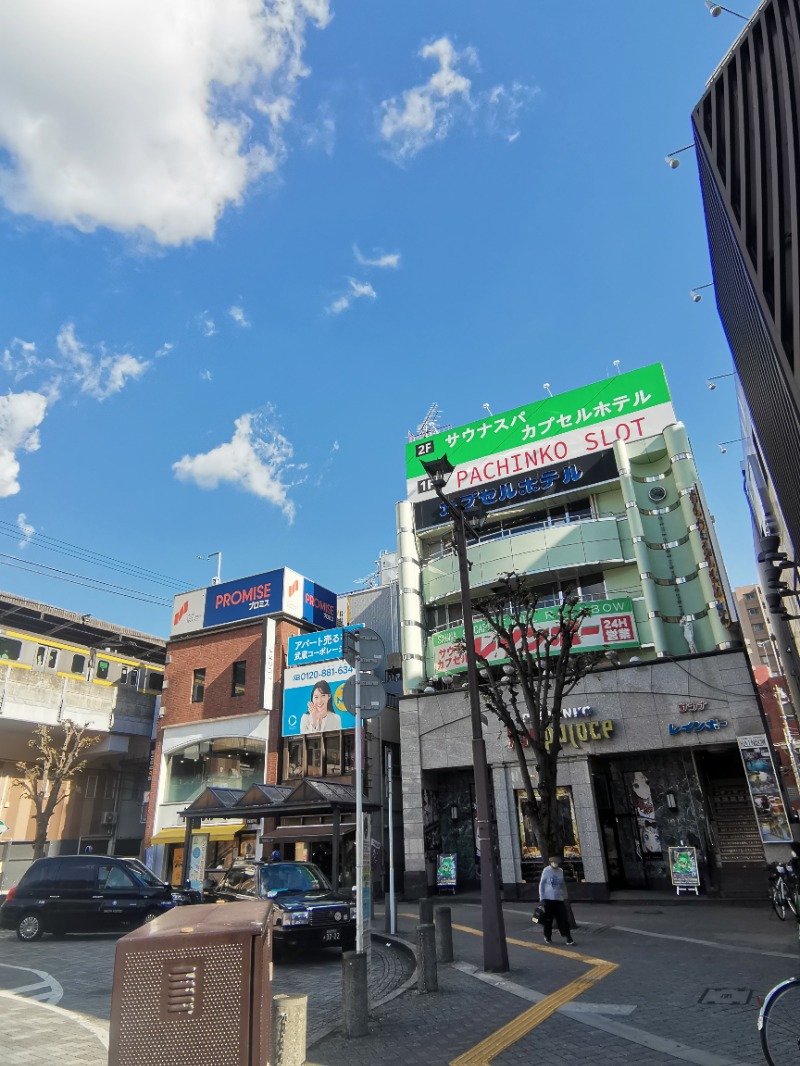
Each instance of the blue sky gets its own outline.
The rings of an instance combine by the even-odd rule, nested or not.
[[[624,370],[663,360],[679,417],[687,424],[733,583],[753,581],[752,544],[735,443],[723,456],[717,442],[739,437],[732,381],[709,392],[705,379],[732,368],[710,289],[694,304],[688,292],[711,278],[694,153],[671,171],[663,157],[692,141],[690,114],[712,72],[745,23],[730,14],[711,19],[702,0],[615,4],[452,0],[259,2],[255,0],[28,1],[0,9],[0,225],[4,267],[0,306],[0,588],[161,635],[168,631],[172,593],[209,583],[217,564],[196,557],[223,551],[223,580],[286,565],[341,593],[372,571],[380,550],[395,548],[394,503],[405,493],[404,442],[434,401],[452,426],[540,399],[544,381],[557,393]],[[126,587],[131,599],[29,571],[43,566]],[[143,569],[107,569],[97,552]]]

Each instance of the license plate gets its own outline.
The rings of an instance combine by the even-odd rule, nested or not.
[[[328,942],[339,942],[341,938],[340,930],[336,929],[331,929],[326,931],[323,935],[323,941]]]

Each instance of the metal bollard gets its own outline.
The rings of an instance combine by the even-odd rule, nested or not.
[[[418,978],[418,992],[422,994],[438,991],[435,929],[433,924],[423,924],[417,927],[417,956]]]
[[[424,925],[431,924],[433,920],[434,903],[432,898],[424,898],[419,900],[419,924]]]
[[[449,963],[454,961],[451,916],[451,907],[438,906],[434,912],[434,923],[436,939],[436,958],[439,963]]]
[[[368,1034],[368,996],[367,973],[367,952],[344,952],[342,956],[342,999],[344,1032],[347,1037],[360,1037]]]
[[[272,1051],[271,1063],[275,1066],[304,1066],[306,1061],[307,1039],[307,1008],[308,996],[302,995],[277,994],[273,998]]]

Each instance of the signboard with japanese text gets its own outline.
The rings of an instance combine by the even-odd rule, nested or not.
[[[342,729],[355,729],[355,717],[345,704],[344,695],[345,684],[355,673],[354,667],[342,658],[305,666],[289,667],[284,671],[284,695],[282,732],[284,736],[311,735]]]
[[[581,605],[592,612],[582,622],[573,642],[573,650],[577,652],[596,651],[608,648],[636,647],[640,645],[631,600],[627,597],[616,597],[612,600],[591,601]],[[467,671],[466,656],[463,646],[464,634],[463,626],[457,626],[433,634],[431,639],[434,657],[433,667],[434,675],[438,676]],[[474,623],[476,653],[490,663],[502,663],[508,660],[507,653],[499,643],[495,633],[484,620],[475,618]],[[543,630],[549,628],[554,635],[558,633],[558,607],[547,607],[534,612],[534,623],[537,629]],[[551,646],[551,654],[558,654],[560,648],[555,640]],[[533,642],[533,632],[529,630],[528,639]]]
[[[364,627],[362,622],[359,625],[329,629],[322,632],[302,634],[288,638],[287,666],[291,667],[309,663],[326,661],[344,658],[343,635],[345,631]]]
[[[336,622],[336,594],[286,567],[184,593],[174,597],[171,636],[197,631],[211,627],[283,613],[309,622],[321,628],[332,628]]]
[[[204,877],[207,852],[210,833],[198,833],[191,836],[190,855],[187,877],[188,887],[195,890],[201,890]]]
[[[662,364],[654,364],[541,400],[507,412],[407,443],[406,450],[407,496],[414,504],[435,496],[420,462],[446,455],[455,468],[447,487],[450,496],[519,478],[538,470],[550,470],[580,458],[612,447],[615,441],[636,441],[651,437],[676,421]]]
[[[577,490],[593,487],[619,477],[613,452],[605,450],[590,456],[577,458],[568,463],[555,463],[548,467],[472,488],[455,501],[468,515],[478,500],[490,511],[544,500]],[[425,500],[414,505],[415,529],[419,532],[451,521],[444,504],[437,498]]]
[[[786,843],[792,839],[785,808],[766,734],[739,736],[737,740],[744,766],[756,818],[763,843]]]
[[[457,854],[453,853],[437,854],[436,879],[437,890],[445,889],[454,892],[457,884]]]

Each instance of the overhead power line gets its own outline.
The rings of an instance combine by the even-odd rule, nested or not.
[[[41,576],[80,585],[94,590],[120,596],[163,607],[171,607],[171,601],[151,596],[138,590],[120,586],[82,575],[36,563],[13,556],[0,553],[0,564]]]

